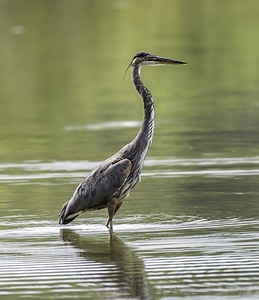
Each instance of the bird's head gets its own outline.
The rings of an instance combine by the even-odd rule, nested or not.
[[[186,64],[185,62],[177,60],[166,58],[154,55],[147,52],[138,52],[133,58],[130,65],[132,66],[141,65],[149,65],[151,66],[169,64]]]
[[[147,52],[138,52],[133,58],[126,70],[123,77],[123,82],[126,75],[127,71],[131,66],[133,67],[140,66],[140,67],[144,65],[155,66],[169,64],[187,64],[187,63],[182,61],[176,60],[171,59],[158,56],[151,54]]]

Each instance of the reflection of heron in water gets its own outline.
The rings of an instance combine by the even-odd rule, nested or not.
[[[108,207],[108,218],[106,226],[112,228],[112,221],[113,217],[122,204],[124,198],[128,196],[130,192],[139,181],[142,167],[153,137],[154,125],[154,108],[152,96],[149,90],[144,86],[140,76],[140,72],[141,66],[146,65],[181,64],[185,64],[184,62],[161,57],[144,52],[140,52],[134,56],[129,66],[132,66],[132,79],[137,91],[142,98],[144,106],[144,117],[139,132],[134,140],[125,146],[115,154],[102,163],[88,175],[76,189],[71,199],[63,205],[60,213],[59,224],[66,224],[70,222],[83,212],[100,209]]]
[[[136,254],[136,253],[124,244],[114,233],[110,234],[110,241],[106,238],[99,238],[91,236],[85,236],[83,237],[69,229],[61,229],[60,232],[62,240],[77,249],[79,256],[84,257],[88,262],[89,260],[94,273],[96,273],[92,261],[106,265],[108,270],[101,275],[100,283],[98,284],[96,276],[94,279],[94,283],[98,285],[101,284],[113,284],[111,286],[117,285],[117,294],[122,293],[125,299],[125,296],[138,298],[139,299],[151,299],[145,277],[144,263]],[[91,284],[91,278],[89,278],[89,283]],[[85,268],[87,269],[87,261],[86,263]],[[115,263],[116,268],[113,267]]]

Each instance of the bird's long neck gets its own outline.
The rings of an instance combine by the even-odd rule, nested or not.
[[[140,65],[138,64],[132,66],[132,76],[133,82],[135,86],[143,101],[144,107],[144,114],[142,124],[138,134],[135,140],[141,140],[142,142],[145,141],[145,145],[142,146],[147,147],[146,151],[147,151],[152,141],[152,139],[154,131],[154,102],[152,96],[150,92],[144,85],[140,76]]]

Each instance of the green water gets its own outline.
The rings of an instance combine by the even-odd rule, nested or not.
[[[121,0],[103,1],[34,0],[14,1],[0,1],[0,264],[0,296],[7,299],[72,299],[233,299],[257,299],[259,294],[259,256],[258,245],[259,207],[258,203],[259,155],[259,64],[258,51],[259,1],[186,1],[152,1]],[[110,236],[104,225],[106,220],[107,210],[84,214],[68,226],[60,227],[57,223],[57,215],[63,203],[69,199],[76,186],[89,171],[136,136],[142,116],[142,104],[131,82],[129,72],[123,82],[124,71],[135,53],[143,50],[163,56],[189,62],[186,66],[147,67],[142,70],[143,80],[152,93],[155,101],[156,119],[155,135],[143,171],[142,181],[127,199],[114,219],[114,235]]]

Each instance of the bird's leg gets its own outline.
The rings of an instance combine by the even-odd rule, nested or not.
[[[106,225],[106,226],[109,230],[110,233],[113,233],[113,224],[111,219],[110,222],[108,218]]]
[[[115,198],[113,198],[109,201],[108,201],[107,205],[108,211],[108,219],[106,223],[106,227],[109,228],[110,228],[111,231],[113,226],[112,224],[112,220],[115,213],[116,206],[116,202],[117,202]]]
[[[122,202],[120,202],[120,203],[116,205],[115,209],[114,214],[115,215],[117,211],[118,211],[122,204]]]
[[[122,203],[123,202],[121,202],[117,204],[116,205],[117,201],[116,199],[112,199],[109,203],[108,201],[107,208],[108,206],[108,212],[109,216],[106,224],[106,227],[111,229],[112,231],[112,221],[113,217],[119,209],[121,207]]]

